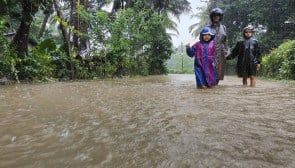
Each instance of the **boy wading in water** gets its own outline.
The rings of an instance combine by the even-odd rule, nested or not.
[[[210,27],[206,27],[201,31],[200,36],[200,41],[196,43],[191,47],[188,44],[186,47],[186,51],[189,57],[194,57],[194,68],[196,80],[197,88],[207,88],[217,85],[218,81],[217,79],[216,64],[216,50],[215,43],[213,40],[215,35],[212,33]]]
[[[259,47],[258,42],[257,40],[253,38],[254,30],[252,26],[248,26],[243,29],[243,37],[244,39],[238,42],[232,51],[232,52],[227,58],[227,60],[232,59],[238,56],[237,67],[237,74],[238,76],[243,78],[242,81],[244,86],[247,86],[247,79],[250,78],[250,84],[251,88],[256,86],[256,81],[255,77],[257,73],[257,72],[260,68],[261,55]]]

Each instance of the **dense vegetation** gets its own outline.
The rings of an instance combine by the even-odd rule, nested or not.
[[[175,48],[173,53],[167,63],[167,68],[168,66],[169,73],[179,74],[186,73],[193,73],[193,71],[194,59],[189,57],[186,53],[185,50],[185,44],[184,46],[183,44],[176,48]]]
[[[49,78],[82,79],[90,79],[98,77],[106,77],[128,75],[137,75],[160,74],[168,73],[165,64],[168,58],[169,59],[172,52],[172,46],[170,35],[165,31],[168,29],[175,29],[175,24],[169,19],[168,14],[178,16],[183,12],[190,10],[189,2],[185,0],[166,1],[152,0],[142,0],[138,1],[126,0],[99,0],[95,1],[83,0],[10,0],[8,1],[1,1],[0,8],[0,44],[1,48],[0,55],[0,77],[4,76],[11,79],[22,80],[26,79],[31,80],[45,80]],[[102,9],[107,5],[112,5],[112,9],[108,12]],[[28,46],[36,44],[33,48]]]
[[[262,72],[266,77],[271,77],[271,78],[295,80],[295,40],[291,41],[288,41],[282,44],[277,48],[275,49],[269,54],[263,57],[262,64],[263,65]]]
[[[173,50],[170,34],[166,33],[167,29],[176,30],[175,23],[169,18],[169,14],[177,16],[186,11],[190,10],[189,2],[184,0],[72,0],[1,0],[0,8],[0,78],[5,77],[15,80],[46,80],[51,78],[74,79],[88,79],[128,75],[168,74],[168,67],[170,73],[192,73],[193,60],[186,56],[181,46]],[[201,28],[209,23],[209,11],[215,7],[221,7],[225,12],[223,23],[227,26],[229,46],[232,47],[241,36],[242,28],[250,24],[256,28],[256,37],[259,41],[265,54],[269,54],[263,58],[263,74],[270,77],[294,79],[295,70],[293,41],[295,37],[295,0],[265,0],[255,1],[233,0],[207,0],[208,4],[206,8],[201,8],[198,15],[200,22],[191,25],[192,33],[198,35]],[[111,10],[104,10],[108,5]]]

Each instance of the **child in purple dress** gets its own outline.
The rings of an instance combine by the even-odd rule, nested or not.
[[[196,80],[197,88],[208,88],[217,85],[218,83],[216,68],[216,48],[214,40],[213,40],[215,36],[209,27],[206,27],[201,31],[200,36],[200,41],[196,43],[191,47],[188,44],[186,47],[186,51],[189,57],[194,57],[194,68]]]

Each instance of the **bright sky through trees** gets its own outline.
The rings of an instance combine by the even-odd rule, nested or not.
[[[181,43],[185,44],[190,43],[194,43],[196,40],[191,34],[189,31],[189,27],[193,24],[197,22],[198,22],[197,18],[191,18],[191,15],[196,13],[197,12],[196,8],[204,6],[205,7],[207,3],[203,2],[200,1],[202,0],[188,0],[191,4],[192,11],[189,13],[185,13],[181,15],[179,21],[175,18],[172,19],[178,24],[177,29],[179,31],[179,35],[175,36],[172,36],[173,44],[176,47],[180,45]],[[209,20],[209,17],[208,18]]]

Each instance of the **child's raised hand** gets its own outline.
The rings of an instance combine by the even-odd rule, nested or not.
[[[190,48],[190,43],[187,43],[186,46],[186,48]]]

